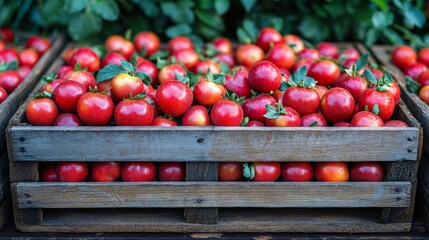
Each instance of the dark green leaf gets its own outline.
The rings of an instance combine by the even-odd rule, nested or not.
[[[415,26],[419,28],[423,27],[423,26],[425,22],[425,16],[423,12],[417,8],[413,6],[409,3],[405,3],[404,6],[403,10],[404,18],[405,23],[410,26],[413,27]]]
[[[275,17],[271,19],[272,23],[272,27],[278,31],[281,32],[283,29],[283,19],[279,17]]]
[[[359,71],[360,70],[367,65],[368,61],[369,53],[366,53],[363,55],[357,60],[356,65],[356,71]]]
[[[372,0],[372,2],[376,4],[382,11],[387,11],[388,9],[388,1],[386,0]]]
[[[214,74],[213,76],[213,80],[212,82],[218,85],[223,85],[225,82],[225,75],[219,74]]]
[[[73,40],[78,41],[86,39],[97,34],[101,31],[102,27],[102,21],[100,17],[96,15],[87,13],[83,13],[79,14],[75,14],[72,18],[72,20],[73,24],[69,24],[68,27],[68,31]]]
[[[404,5],[401,0],[393,0],[394,5],[400,9],[403,9],[404,7]]]
[[[392,24],[394,19],[394,16],[392,12],[385,12],[377,11],[379,12],[374,12],[372,16],[372,23],[375,29],[381,30],[386,28]]]
[[[131,64],[131,63],[124,60],[120,60],[122,68],[128,73],[130,74],[135,72],[136,68],[136,67]]]
[[[374,28],[370,28],[367,32],[366,34],[365,41],[365,45],[369,46],[373,44],[377,40],[379,33],[379,31],[378,30]]]
[[[214,3],[214,7],[218,15],[222,15],[226,13],[229,10],[230,6],[230,0],[215,0]]]
[[[189,78],[185,76],[180,75],[178,72],[175,72],[176,78],[177,80],[186,84],[190,83],[189,82]]]
[[[241,122],[240,126],[246,126],[249,122],[249,117],[244,117],[242,122]]]
[[[378,104],[374,104],[372,108],[372,113],[376,114],[377,116],[381,111],[378,106]]]
[[[386,28],[388,29],[383,29],[382,32],[383,35],[391,44],[400,45],[404,44],[401,34],[400,36],[397,32],[390,28]]]
[[[419,93],[421,86],[418,82],[414,81],[411,77],[407,76],[405,77],[407,90],[412,93],[417,94]]]
[[[329,35],[330,31],[329,27],[325,24],[318,18],[314,16],[310,15],[306,16],[305,16],[298,26],[298,29],[301,34],[303,38],[311,39],[317,41],[321,41],[322,39],[326,39]]]
[[[110,21],[114,21],[118,19],[120,14],[120,11],[118,6],[115,0],[92,0],[91,3],[92,10],[100,16],[105,20]]]
[[[219,63],[221,70],[221,72],[226,74],[227,73],[228,73],[230,69],[228,65],[226,63],[222,62]]]
[[[213,29],[219,30],[222,31],[224,30],[224,24],[222,18],[218,15],[213,14],[213,12],[208,11],[204,11],[196,10],[195,12],[197,17],[201,22],[210,27]]]
[[[369,69],[365,69],[364,73],[363,74],[364,77],[371,83],[375,85],[377,85],[377,80],[374,75]]]
[[[189,86],[192,87],[198,82],[198,76],[194,73],[188,70],[186,72],[186,76],[189,80]]]
[[[243,44],[247,44],[252,42],[252,40],[248,33],[241,28],[238,28],[237,31],[237,35],[239,42]]]
[[[284,91],[283,92],[289,88],[290,86],[289,82],[282,81],[280,88],[280,91]]]
[[[169,56],[169,52],[167,51],[160,50],[152,54],[149,58],[149,60],[155,60],[159,58],[167,58]]]
[[[180,24],[172,26],[171,26],[166,29],[166,35],[170,38],[171,38],[182,35],[186,35],[192,32],[192,30],[189,25],[185,24]]]
[[[150,17],[154,17],[158,15],[159,13],[159,8],[154,0],[131,0],[136,4],[140,7],[140,8],[145,14],[146,16]]]
[[[240,1],[244,8],[246,12],[250,12],[253,7],[255,4],[257,0],[240,0]]]
[[[106,80],[108,80],[116,76],[124,71],[122,67],[115,64],[109,64],[97,72],[97,76],[96,78],[97,82],[102,82]]]
[[[166,66],[171,64],[170,63],[168,60],[162,59],[158,57],[157,60],[157,61],[156,65],[158,69],[162,69]]]
[[[106,45],[95,45],[97,46],[93,46],[91,49],[97,54],[100,59],[103,59],[108,52],[108,49],[104,46]]]
[[[317,122],[319,121],[315,121],[308,126],[310,127],[317,127],[319,123]]]
[[[259,31],[255,25],[255,23],[249,20],[244,20],[243,23],[243,28],[247,33],[250,38],[251,38],[252,42],[256,42],[256,40],[258,36]]]
[[[314,78],[305,76],[303,79],[303,86],[307,88],[314,88],[316,86],[317,82]]]
[[[152,80],[149,74],[148,74],[144,72],[140,72],[140,71],[135,73],[135,76],[141,79],[145,85],[149,86],[152,82]]]
[[[190,23],[194,22],[195,17],[193,11],[188,7],[182,5],[177,2],[162,1],[161,4],[161,8],[164,14],[165,15],[169,17],[173,22],[178,23],[190,24]]]
[[[69,13],[73,13],[80,12],[85,9],[87,4],[88,4],[88,0],[67,0],[65,1],[66,5],[66,9],[67,9]]]

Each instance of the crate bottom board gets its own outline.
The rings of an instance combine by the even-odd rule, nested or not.
[[[219,210],[219,219],[218,224],[201,224],[185,223],[183,219],[183,209],[54,209],[43,209],[43,221],[41,225],[31,225],[17,224],[17,229],[24,232],[162,232],[181,233],[200,232],[213,233],[240,232],[244,233],[269,232],[326,233],[365,233],[398,232],[408,232],[411,228],[411,223],[379,223],[380,215],[380,209],[361,208],[349,209],[285,209],[223,208]]]

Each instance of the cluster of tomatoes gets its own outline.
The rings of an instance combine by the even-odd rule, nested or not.
[[[429,68],[428,70],[429,62],[429,48],[424,48],[419,51],[417,55],[416,51],[412,48],[406,45],[402,45],[394,48],[392,52],[392,60],[395,65],[400,68],[407,77],[407,86],[410,91],[416,93],[425,103],[429,104]]]
[[[28,38],[25,44],[25,48],[21,48],[14,45],[15,35],[11,29],[5,28],[0,28],[0,104],[16,89],[29,74],[34,66],[42,55],[50,48],[50,42],[48,39],[38,36],[32,36]]]
[[[296,182],[316,181],[329,182],[364,181],[382,181],[384,173],[383,167],[380,163],[374,162],[368,162],[354,163],[349,166],[343,162],[328,162],[312,164],[308,162],[290,162],[282,164],[275,162],[256,162],[251,164],[234,162],[226,162],[224,163],[219,163],[218,176],[218,181],[239,181],[243,179],[247,179],[258,182],[271,182],[279,180],[285,181]],[[127,182],[142,182],[153,181],[157,178],[160,181],[185,181],[186,175],[186,164],[181,162],[159,163],[157,167],[154,163],[148,162],[128,162],[124,163],[114,162],[100,162],[92,163],[90,168],[87,163],[81,162],[65,162],[52,165],[48,165],[44,167],[41,173],[41,181],[48,182],[81,182],[85,181],[98,182],[111,182],[121,180]]]

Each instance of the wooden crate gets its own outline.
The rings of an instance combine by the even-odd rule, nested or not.
[[[393,64],[391,60],[391,56],[394,46],[386,45],[377,45],[371,49],[378,61],[393,74],[392,75],[397,81],[401,89],[402,98],[418,121],[419,121],[423,130],[423,134],[424,138],[423,145],[424,152],[419,170],[418,179],[419,179],[418,190],[421,206],[420,206],[424,213],[422,214],[426,228],[429,232],[429,159],[428,155],[429,151],[429,106],[418,97],[418,95],[409,92],[406,87],[405,76],[402,71]]]
[[[10,157],[11,185],[16,227],[20,230],[28,232],[347,232],[402,232],[410,230],[413,212],[417,170],[421,151],[421,130],[417,121],[402,102],[395,112],[395,117],[409,123],[410,128],[247,128],[221,127],[181,127],[173,128],[151,127],[41,127],[29,126],[25,118],[26,101],[13,117],[7,130],[8,149]],[[315,182],[302,183],[282,182],[266,183],[244,182],[217,182],[218,163],[227,161],[308,161],[312,162],[335,161],[357,162],[362,161],[385,161],[385,181],[376,183],[362,182],[331,183]],[[125,182],[103,183],[47,183],[39,182],[38,162],[65,161],[95,161],[181,161],[187,164],[187,181],[177,183],[157,182],[129,183]],[[51,71],[62,64],[59,59],[51,66]]]

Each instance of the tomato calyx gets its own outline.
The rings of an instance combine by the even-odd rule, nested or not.
[[[249,117],[244,117],[242,122],[241,122],[240,126],[245,127],[249,122]]]
[[[18,62],[14,60],[15,61],[8,62],[4,62],[0,64],[0,72],[6,71],[9,70],[17,70],[18,68]]]
[[[59,77],[58,76],[55,72],[51,72],[53,73],[49,73],[49,74],[42,77],[42,81],[46,83],[50,83]]]
[[[319,121],[315,121],[313,122],[308,126],[311,127],[317,127],[319,123],[317,122]]]
[[[371,112],[377,115],[379,115],[380,111],[381,113],[381,108],[380,110],[378,104],[374,104],[372,108],[372,111]],[[364,111],[368,111],[369,113],[369,109],[368,105],[365,105]]]
[[[215,83],[217,85],[223,85],[225,83],[225,79],[226,79],[225,75],[219,74],[211,74],[209,71],[206,76],[208,80],[209,81]]]
[[[387,92],[389,86],[392,86],[393,80],[388,70],[385,70],[384,74],[381,78],[377,79],[372,72],[368,69],[366,69],[363,75],[364,75],[367,80],[372,84],[374,85],[376,90],[380,92]]]
[[[79,62],[75,64],[73,70],[74,68],[74,72],[82,71],[86,71],[89,69],[87,68],[82,68],[81,64]]]
[[[247,178],[251,180],[252,179],[255,177],[255,169],[253,165],[254,164],[244,163],[243,164],[243,177]]]
[[[104,95],[108,95],[108,92],[112,89],[110,88],[106,89],[105,91],[99,92],[98,88],[97,86],[93,87],[95,88],[89,87],[89,92],[96,93]]]
[[[109,64],[107,65],[103,68],[98,71],[96,78],[97,82],[103,82],[103,81],[111,79],[122,73],[125,73],[131,76],[133,76],[139,78],[144,84],[148,86],[151,84],[152,80],[149,74],[145,73],[146,72],[137,71],[137,68],[131,63],[124,60],[120,60],[121,64],[121,66],[119,66],[115,64]]]
[[[175,72],[176,78],[179,81],[188,85],[192,91],[195,85],[198,81],[198,76],[194,73],[188,70],[186,70],[186,76],[184,76],[180,74],[177,72]]]
[[[220,53],[215,47],[213,43],[209,43],[202,47],[196,48],[195,50],[201,60],[206,60],[210,59]]]
[[[282,115],[286,115],[287,113],[287,112],[283,105],[281,100],[279,100],[276,104],[275,106],[269,105],[267,104],[265,107],[267,111],[267,113],[263,115],[265,118],[272,119],[276,119],[280,117]]]
[[[316,87],[317,82],[314,78],[310,77],[307,76],[307,68],[306,66],[302,66],[296,71],[295,71],[288,82],[282,82],[281,88],[279,89],[283,91],[290,87],[295,86],[303,88],[312,88]]]
[[[239,105],[243,105],[245,101],[244,97],[238,97],[238,96],[235,92],[230,90],[226,90],[226,95],[222,97],[225,99],[230,100],[239,104]]]
[[[143,92],[134,96],[132,95],[134,94],[130,93],[130,97],[128,98],[124,98],[124,100],[140,100],[147,96],[147,93],[145,92]],[[150,104],[154,102],[150,99],[147,99]],[[152,102],[149,102],[150,101]]]
[[[40,93],[35,95],[31,95],[32,98],[35,99],[48,98],[52,98],[52,96],[53,96],[51,92],[45,91],[44,91]]]
[[[354,64],[347,69],[345,69],[345,72],[351,77],[355,77],[359,76],[359,73],[358,73],[361,69],[367,65],[368,61],[369,53],[366,53],[360,57],[357,61],[356,64]]]

